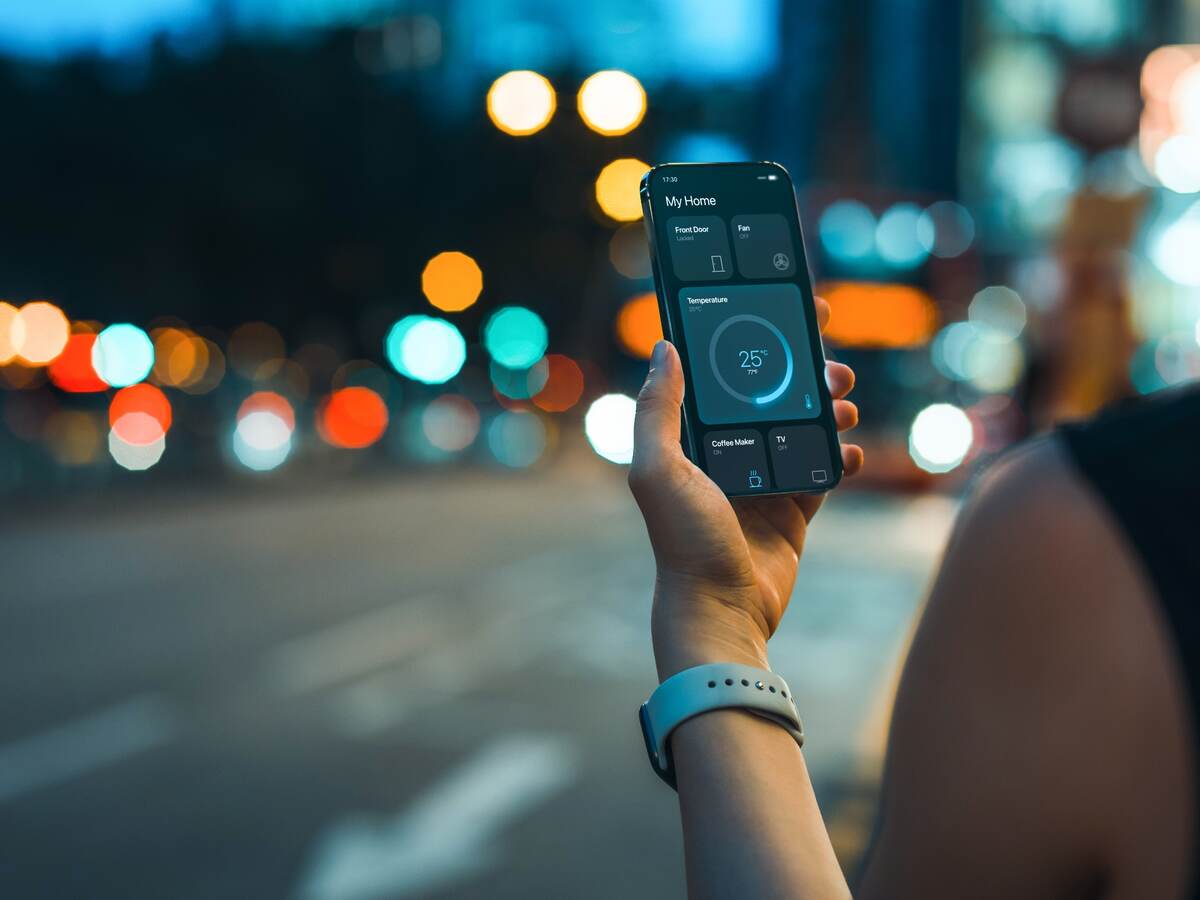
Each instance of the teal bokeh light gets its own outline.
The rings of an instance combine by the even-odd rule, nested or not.
[[[93,368],[102,380],[113,387],[121,388],[141,382],[149,375],[153,367],[155,354],[153,343],[145,331],[132,324],[122,323],[108,326],[100,332],[92,348],[92,360]]]
[[[385,340],[385,353],[390,363],[401,375],[426,384],[443,384],[459,373],[466,359],[466,343],[457,327],[445,320],[423,315],[406,316],[393,325]]]
[[[526,308],[513,306],[499,309],[488,319],[483,331],[483,341],[486,349],[496,363],[508,369],[528,369],[540,360],[547,348],[548,336],[546,326],[536,313]]]
[[[486,440],[489,450],[500,463],[510,468],[526,468],[535,464],[545,452],[547,441],[546,429],[539,416],[527,412],[507,411],[499,414],[489,424],[486,434]]]

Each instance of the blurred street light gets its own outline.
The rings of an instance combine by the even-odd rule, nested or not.
[[[911,426],[909,444],[911,458],[923,469],[933,473],[942,473],[950,471],[958,466],[970,450],[974,437],[973,426],[966,412],[951,404],[940,403],[928,406],[919,412]]]
[[[123,387],[138,383],[146,378],[152,370],[155,358],[154,345],[144,330],[132,324],[122,323],[109,326],[100,332],[92,349],[92,365],[98,376],[113,387]]]
[[[594,451],[603,458],[618,465],[631,463],[633,450],[633,430],[636,401],[627,395],[614,393],[602,396],[592,403],[585,416],[585,434]]]
[[[632,131],[643,119],[646,109],[646,93],[638,79],[628,73],[617,70],[607,70],[595,73],[583,82],[577,96],[578,111],[582,119],[589,128],[603,136],[619,136]]]
[[[37,366],[48,364],[60,354],[66,346],[70,332],[69,322],[61,309],[48,301],[33,301],[21,307],[16,318],[10,325],[10,339],[20,359],[27,364]]]
[[[432,305],[445,312],[455,312],[463,310],[474,304],[480,295],[483,286],[482,271],[474,259],[465,253],[454,251],[444,251],[434,256],[425,266],[421,280],[423,293]]]
[[[502,131],[513,136],[527,136],[539,131],[551,120],[556,108],[556,95],[551,83],[543,76],[533,71],[521,70],[506,73],[495,80],[487,94],[487,112],[494,125]]]
[[[548,341],[547,329],[540,316],[531,310],[516,305],[499,309],[490,316],[483,328],[483,344],[496,363],[508,369],[527,369],[535,364],[545,353]]]
[[[615,160],[604,167],[599,174],[595,183],[595,197],[602,211],[612,219],[621,222],[636,221],[642,217],[642,213],[639,189],[642,176],[650,169],[649,165],[635,158],[624,158]]]
[[[616,323],[616,334],[621,347],[629,354],[640,359],[649,359],[655,345],[663,336],[656,294],[652,291],[637,295],[626,302],[619,311]]]

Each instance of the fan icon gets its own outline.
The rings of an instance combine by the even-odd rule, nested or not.
[[[774,254],[772,261],[775,268],[780,271],[786,270],[790,264],[790,260],[787,254],[780,252]]]

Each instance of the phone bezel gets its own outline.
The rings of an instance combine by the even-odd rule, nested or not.
[[[730,497],[805,494],[822,494],[837,486],[844,477],[840,444],[830,396],[824,374],[826,358],[817,320],[812,281],[793,181],[784,166],[771,161],[719,163],[665,163],[654,166],[643,176],[639,192],[649,244],[655,290],[664,334],[675,346],[681,357],[686,379],[690,380],[689,357],[681,323],[676,320],[677,312],[667,296],[660,260],[651,194],[653,178],[670,169],[765,167],[784,181],[792,196],[792,215],[790,219],[803,265],[797,265],[795,277],[790,280],[801,292],[810,339],[810,350],[818,375],[816,382],[821,401],[821,414],[814,419],[787,419],[706,426],[704,430],[754,429],[762,434],[769,467],[774,484],[774,462],[765,441],[771,429],[782,426],[820,424],[828,441],[832,472],[829,482],[818,487],[724,492]],[[707,474],[707,462],[698,445],[700,437],[692,424],[701,422],[691,388],[685,392],[681,441],[687,457]],[[727,223],[732,217],[723,215]]]

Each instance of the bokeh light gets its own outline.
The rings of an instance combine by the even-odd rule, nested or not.
[[[924,250],[939,258],[953,258],[962,254],[971,246],[975,236],[974,220],[966,208],[954,201],[940,201],[934,203],[922,212],[917,223],[916,238]]]
[[[909,285],[848,281],[822,283],[817,290],[830,305],[831,315],[824,336],[831,341],[845,347],[898,348],[921,346],[933,336],[937,320],[937,308],[931,297],[921,289]]]
[[[278,373],[284,362],[286,351],[285,340],[277,328],[265,322],[255,321],[242,324],[231,333],[228,345],[228,356],[230,365],[239,375],[251,380],[268,379]]]
[[[290,453],[292,444],[293,420],[286,419],[276,411],[273,406],[256,406],[239,415],[233,437],[233,452],[238,461],[253,471],[269,471],[275,469],[285,461]],[[291,415],[290,404],[287,411]],[[247,410],[245,402],[242,409]]]
[[[1025,304],[1016,291],[1004,286],[988,286],[976,293],[969,305],[968,312],[969,320],[979,326],[991,330],[999,337],[1011,341],[1020,336],[1027,322],[1027,313]]]
[[[388,410],[382,399],[378,394],[366,387],[348,387],[334,392],[325,401],[318,412],[317,426],[320,436],[332,446],[350,449],[361,449],[376,443],[384,434],[388,421]]]
[[[656,294],[651,291],[634,296],[623,305],[617,316],[615,330],[618,341],[623,350],[636,358],[649,359],[654,346],[663,336]]]
[[[559,354],[549,354],[544,358],[548,368],[548,376],[545,386],[531,399],[537,407],[547,412],[558,413],[568,410],[577,404],[583,393],[585,382],[582,370],[572,358]]]
[[[483,344],[495,363],[510,369],[525,369],[530,367],[544,355],[548,342],[548,332],[540,316],[527,308],[516,306],[500,308],[490,316],[483,328]]]
[[[456,326],[446,320],[422,315],[406,316],[393,325],[385,340],[385,353],[390,363],[401,375],[426,384],[443,384],[458,374],[466,359],[466,343]]]
[[[98,376],[113,387],[125,387],[142,381],[150,374],[155,360],[154,345],[145,331],[133,324],[121,323],[108,326],[100,332],[92,349],[92,365]]]
[[[15,347],[20,360],[29,365],[38,366],[48,364],[64,351],[70,334],[69,321],[61,309],[47,301],[33,301],[21,307],[14,322],[10,326],[10,340]]]
[[[150,384],[140,383],[122,389],[116,392],[109,404],[109,425],[127,444],[149,444],[169,431],[172,423],[172,409],[168,399],[161,389]]]
[[[532,71],[521,70],[506,73],[495,80],[488,91],[486,102],[488,116],[499,130],[513,136],[528,136],[540,130],[551,120],[556,108],[556,94],[552,85],[544,76]]]
[[[80,410],[58,410],[52,414],[46,422],[44,434],[50,453],[59,464],[72,467],[87,465],[95,462],[101,451],[104,433],[95,414]]]
[[[874,254],[876,221],[872,212],[863,203],[853,200],[841,200],[833,203],[822,213],[818,223],[818,231],[822,245],[831,258],[843,262],[851,262],[861,260]]]
[[[531,398],[546,386],[549,376],[549,365],[543,356],[531,367],[520,369],[508,369],[493,360],[489,367],[489,375],[495,391],[501,396],[514,400],[526,400]]]
[[[623,394],[612,393],[601,396],[591,404],[585,416],[584,426],[587,439],[595,452],[608,461],[619,464],[627,464],[632,461],[633,447],[633,430],[636,402],[633,398]]]
[[[63,351],[48,367],[47,374],[51,382],[61,390],[72,393],[83,393],[104,391],[110,386],[96,374],[92,361],[93,348],[96,341],[96,335],[89,333],[71,334]]]
[[[210,363],[209,345],[204,339],[182,328],[167,327],[151,330],[151,337],[155,347],[154,378],[159,384],[171,387],[186,388],[196,384],[204,378]]]
[[[1200,202],[1181,217],[1161,228],[1150,241],[1149,256],[1158,269],[1168,278],[1180,284],[1191,286],[1200,286],[1200,252],[1196,252],[1200,244]]]
[[[1187,194],[1200,191],[1200,138],[1189,134],[1178,134],[1167,138],[1159,147],[1154,158],[1154,171],[1163,186],[1176,193]]]
[[[970,450],[974,439],[974,431],[970,419],[963,410],[951,404],[937,403],[922,409],[915,418],[911,426],[909,440],[910,456],[919,467],[932,473],[942,473],[950,471],[959,466]]]
[[[651,277],[652,269],[645,229],[639,224],[627,224],[619,227],[613,234],[608,249],[610,261],[615,269],[624,276],[631,279],[645,279]]]
[[[292,404],[284,397],[278,393],[270,391],[260,391],[250,394],[240,405],[236,417],[239,422],[244,418],[256,412],[268,412],[283,422],[289,432],[295,430],[295,413]]]
[[[898,203],[886,210],[879,220],[875,235],[875,242],[879,255],[883,260],[896,267],[913,267],[921,263],[927,256],[929,252],[918,237],[918,226],[922,218],[922,210],[910,203]]]
[[[483,288],[482,271],[474,259],[465,253],[454,251],[444,251],[434,256],[426,265],[422,273],[422,292],[433,306],[446,312],[457,312],[474,305]]]
[[[108,451],[114,462],[123,469],[127,469],[131,472],[143,472],[161,460],[163,454],[167,449],[167,437],[160,433],[156,439],[144,444],[133,444],[121,437],[114,427],[108,434]],[[126,426],[125,430],[143,431],[150,427],[143,422]],[[140,413],[130,413],[131,416],[154,422],[151,416]]]
[[[502,464],[510,468],[526,468],[535,464],[545,452],[547,443],[546,428],[540,417],[533,413],[521,411],[506,411],[497,415],[488,425],[486,437],[488,447],[494,457]]]
[[[1200,62],[1196,62],[1180,73],[1172,86],[1169,100],[1172,117],[1180,130],[1191,134],[1200,135]]]
[[[195,363],[188,376],[176,386],[188,394],[206,394],[215,389],[223,380],[226,370],[225,356],[214,341],[193,335],[190,350],[177,350],[186,360],[188,356],[194,357]]]
[[[0,365],[5,365],[14,359],[17,355],[20,343],[23,339],[24,326],[20,322],[17,308],[6,302],[0,302]]]
[[[473,443],[480,431],[480,416],[477,407],[467,398],[457,395],[443,395],[432,401],[421,413],[421,429],[428,442],[440,450],[452,453],[463,451]]]
[[[606,70],[595,73],[584,81],[577,95],[577,103],[580,116],[588,127],[601,135],[616,136],[631,132],[642,120],[646,110],[646,93],[638,79],[628,73],[618,70]]]
[[[968,382],[981,391],[991,393],[1007,391],[1014,387],[1023,374],[1026,361],[1022,345],[1014,338],[1011,324],[1007,331],[994,328],[982,321],[954,322],[940,331],[932,345],[932,361],[936,369],[944,376],[955,381]]]
[[[600,208],[608,217],[619,222],[636,221],[642,217],[642,211],[639,190],[642,177],[650,169],[649,165],[635,158],[621,158],[610,163],[601,170],[595,182],[595,197]]]

